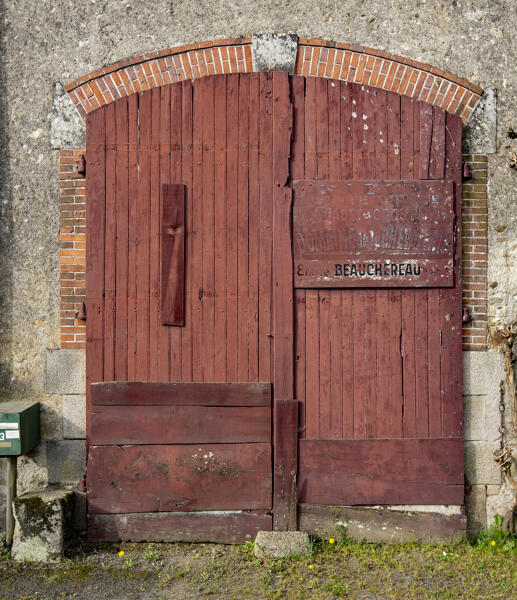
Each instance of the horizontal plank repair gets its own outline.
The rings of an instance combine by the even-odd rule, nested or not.
[[[211,443],[271,443],[271,411],[269,407],[230,407],[208,406],[126,406],[122,408],[118,406],[94,406],[91,416],[91,445],[141,444],[188,444]]]
[[[415,504],[447,504],[462,505],[464,501],[463,472],[463,440],[454,438],[444,439],[407,439],[316,440],[301,440],[299,450],[299,469],[298,482],[299,502],[328,505]]]
[[[271,383],[189,383],[149,382],[102,382],[91,384],[92,405],[150,406],[154,405],[189,406],[271,406]]]
[[[87,484],[88,513],[120,513],[213,510],[270,509],[272,503],[271,444],[197,444],[188,445],[90,446],[88,461]]]

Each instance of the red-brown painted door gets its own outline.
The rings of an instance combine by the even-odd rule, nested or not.
[[[430,185],[443,205],[443,223],[436,225],[454,231],[454,273],[449,273],[444,288],[436,277],[431,287],[410,278],[407,283],[388,281],[364,283],[360,276],[342,288],[307,284],[308,289],[295,289],[295,395],[300,403],[300,433],[298,487],[300,503],[335,505],[401,504],[463,504],[463,468],[461,366],[461,282],[460,247],[461,119],[440,109],[403,96],[358,85],[320,79],[294,77],[292,83],[295,116],[291,171],[292,180],[300,180],[294,194],[295,225],[297,204],[316,199],[331,188],[345,198],[373,194],[372,206],[382,206],[376,194],[387,194],[386,189],[405,189],[420,180],[428,182],[415,187],[421,205],[428,204]],[[311,227],[318,228],[316,214]],[[342,182],[364,182],[345,186]],[[397,185],[378,182],[406,182]]]
[[[291,119],[287,73],[206,77],[159,88],[121,99],[90,114],[87,119],[87,305],[88,457],[87,478],[89,534],[92,539],[181,539],[245,541],[258,529],[271,529],[273,500],[271,386],[277,376],[273,364],[273,257],[275,202],[279,199],[277,183],[287,183]],[[242,511],[238,514],[208,515],[205,526],[197,511]],[[189,382],[190,387],[178,388],[166,382]],[[190,521],[175,514],[182,511],[191,515]],[[179,427],[192,422],[198,426]]]
[[[461,315],[460,224],[461,121],[438,108],[384,91],[318,78],[289,77],[285,72],[209,77],[159,88],[125,98],[91,113],[87,120],[87,274],[88,488],[90,537],[105,539],[184,539],[242,541],[259,529],[296,527],[295,504],[463,504],[463,455],[461,433]],[[430,189],[444,199],[443,226],[454,232],[453,271],[442,288],[436,276],[430,288],[421,283],[404,287],[299,287],[293,260],[293,209],[295,225],[300,188],[327,190],[348,181],[385,195],[387,189],[419,182],[423,202]],[[205,522],[199,511],[231,511],[225,516],[210,514]],[[195,420],[199,427],[179,427]]]

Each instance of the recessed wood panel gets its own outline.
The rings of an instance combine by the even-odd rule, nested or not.
[[[90,446],[88,460],[87,485],[88,513],[115,513],[255,509],[270,509],[272,501],[271,444],[200,444],[191,445]]]

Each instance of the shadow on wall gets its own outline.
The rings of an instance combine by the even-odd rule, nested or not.
[[[12,314],[12,263],[9,250],[13,231],[13,215],[10,190],[11,186],[10,177],[10,169],[8,160],[9,152],[9,140],[7,106],[7,90],[5,60],[5,39],[6,35],[5,26],[5,0],[0,0],[0,20],[2,27],[0,34],[0,397],[9,389],[11,377],[10,345]]]

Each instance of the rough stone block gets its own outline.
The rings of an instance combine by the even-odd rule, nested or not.
[[[73,513],[72,528],[75,533],[80,536],[85,536],[87,528],[86,505],[86,492],[73,491]]]
[[[300,531],[261,531],[257,533],[255,541],[254,552],[257,557],[265,557],[263,556],[278,558],[293,555],[305,556],[309,555],[311,551],[310,540],[307,533]]]
[[[494,452],[498,447],[498,442],[468,441],[465,444],[465,475],[470,485],[476,485],[499,484],[501,480],[500,470],[494,459]]]
[[[52,109],[50,114],[51,134],[51,145],[53,149],[76,149],[85,147],[85,122],[79,114],[62,85],[59,82],[53,85],[52,94]]]
[[[506,483],[501,486],[498,494],[494,495],[488,496],[487,501],[487,527],[495,523],[495,515],[498,514],[502,516],[505,514],[510,504],[515,496],[515,490],[509,485]]]
[[[65,490],[46,490],[41,492],[31,493],[20,496],[14,500],[15,528],[12,553],[15,560],[26,560],[40,562],[55,562],[60,560],[69,538],[71,529],[72,505],[72,492]]]
[[[47,444],[48,480],[50,484],[78,483],[83,475],[86,461],[86,449],[84,440],[48,440]]]
[[[67,395],[62,398],[63,414],[63,437],[67,439],[84,439],[86,436],[86,395]]]
[[[287,71],[292,74],[294,74],[297,52],[297,40],[296,36],[268,33],[252,36],[252,51],[254,71]]]
[[[463,146],[464,152],[472,154],[491,154],[497,151],[496,141],[497,127],[497,94],[495,89],[486,88],[478,104],[465,125],[463,136]]]
[[[47,351],[46,364],[46,391],[51,394],[85,394],[86,389],[85,370],[85,351],[81,349],[60,349]]]
[[[497,441],[499,437],[500,416],[498,407],[499,401],[499,395],[492,393],[488,395],[476,396],[464,396],[464,436],[466,441]]]
[[[481,485],[479,486],[472,486],[469,492],[465,497],[465,508],[467,519],[467,532],[469,536],[475,536],[482,529],[486,528],[487,515],[486,502],[487,497],[486,490],[486,486]]]
[[[498,391],[500,381],[504,377],[503,358],[502,354],[498,351],[465,351],[463,354],[463,393],[466,395],[486,395]]]
[[[487,485],[487,494],[488,496],[495,495],[499,494],[499,493],[501,490],[501,485]]]

